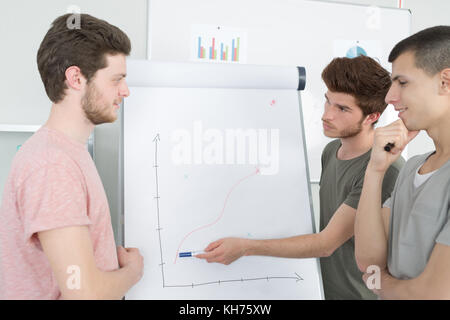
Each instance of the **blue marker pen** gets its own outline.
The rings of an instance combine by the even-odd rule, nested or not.
[[[200,254],[205,253],[204,251],[200,250],[195,250],[197,251],[180,252],[179,255],[180,258],[185,257],[192,257],[196,255],[196,254]]]

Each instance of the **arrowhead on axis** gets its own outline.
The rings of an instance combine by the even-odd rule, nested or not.
[[[299,280],[304,280],[302,277],[295,272],[295,274],[297,278],[296,282],[301,281]]]

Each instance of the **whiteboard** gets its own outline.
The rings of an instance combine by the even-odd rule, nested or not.
[[[123,136],[124,232],[125,246],[139,248],[144,258],[144,275],[140,282],[127,293],[126,299],[323,299],[323,294],[318,259],[291,259],[255,256],[242,258],[228,266],[193,258],[179,258],[180,252],[204,249],[209,243],[219,238],[232,236],[256,239],[277,238],[315,233],[298,88],[299,74],[297,67],[280,67],[157,62],[129,60],[127,68],[131,95],[123,101]]]
[[[389,72],[388,54],[397,42],[410,35],[411,14],[407,9],[384,8],[359,5],[317,1],[285,0],[188,0],[149,0],[149,22],[148,59],[164,61],[187,61],[191,60],[192,40],[192,29],[202,25],[241,30],[246,33],[247,45],[246,62],[250,64],[263,65],[305,66],[308,71],[308,81],[305,89],[301,92],[310,170],[312,181],[319,181],[321,169],[321,154],[325,145],[331,140],[323,135],[321,119],[326,88],[321,79],[321,72],[334,56],[344,56],[358,46],[365,49],[367,55],[376,58]],[[390,105],[379,121],[378,127],[397,120],[397,114]]]

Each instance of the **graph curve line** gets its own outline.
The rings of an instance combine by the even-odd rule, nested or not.
[[[193,230],[186,234],[180,243],[177,249],[174,264],[176,264],[179,252],[182,245],[187,238],[194,233],[201,230],[212,226],[221,220],[224,214],[225,210],[226,207],[231,194],[242,182],[260,173],[260,169],[258,167],[253,173],[242,178],[240,180],[235,183],[228,193],[225,199],[225,201],[221,212],[219,216],[212,222],[208,224],[199,227]]]

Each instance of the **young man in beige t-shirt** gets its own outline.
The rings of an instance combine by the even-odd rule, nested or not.
[[[107,199],[95,166],[85,146],[88,138],[96,125],[115,121],[120,102],[130,94],[125,80],[126,72],[126,57],[131,49],[130,41],[122,31],[106,22],[85,14],[80,14],[80,28],[69,28],[70,14],[56,18],[40,46],[37,57],[38,67],[48,96],[53,103],[48,121],[21,148],[14,159],[4,192],[0,215],[0,299],[120,299],[142,277],[143,259],[136,248],[125,249],[121,247],[116,250]]]

